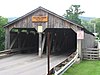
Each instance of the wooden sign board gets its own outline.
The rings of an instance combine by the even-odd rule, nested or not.
[[[38,26],[38,32],[42,32],[43,30],[42,31],[42,26]]]
[[[48,20],[48,16],[32,16],[32,22],[47,22]]]

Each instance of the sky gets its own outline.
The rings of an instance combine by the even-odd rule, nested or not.
[[[19,17],[39,7],[40,6],[41,6],[51,11],[56,13],[57,14],[62,16],[71,5],[73,4],[77,5],[75,4],[81,5],[80,9],[83,11],[85,11],[85,13],[81,16],[89,17],[93,17],[100,18],[100,0],[0,0],[0,16],[7,17]]]

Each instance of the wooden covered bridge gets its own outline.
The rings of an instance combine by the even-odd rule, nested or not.
[[[18,50],[20,52],[24,52],[26,51],[39,53],[37,54],[41,57],[42,54],[45,53],[46,53],[47,41],[47,34],[49,31],[50,35],[50,38],[51,54],[56,53],[65,53],[70,54],[76,51],[78,51],[80,59],[81,57],[82,59],[82,54],[81,50],[87,47],[94,46],[94,37],[91,33],[86,30],[80,25],[74,23],[68,20],[67,20],[61,16],[58,15],[42,7],[38,7],[38,8],[26,14],[21,17],[18,18],[13,21],[8,23],[5,27],[6,32],[5,37],[5,49],[11,49]],[[77,37],[77,32],[78,34],[79,37]],[[89,36],[89,40],[88,38]]]

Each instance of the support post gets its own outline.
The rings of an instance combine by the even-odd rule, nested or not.
[[[47,54],[48,66],[48,75],[50,75],[50,33],[48,31],[47,38],[47,44],[48,48],[47,49]]]
[[[21,39],[20,35],[19,34],[18,40],[18,48],[21,48]],[[18,33],[20,34],[22,30],[20,29],[19,28]]]
[[[42,54],[43,52],[46,39],[46,35],[44,35],[42,43]]]
[[[38,53],[39,57],[42,57],[42,33],[39,33],[39,55]]]
[[[81,41],[83,41],[81,39],[77,39],[77,51],[79,55],[80,59],[82,59],[82,45]]]
[[[10,33],[9,28],[5,28],[5,32],[6,30],[5,35],[5,49],[9,49],[10,47]]]

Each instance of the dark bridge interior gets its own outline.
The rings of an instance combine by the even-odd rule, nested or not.
[[[19,51],[24,53],[24,52],[28,53],[26,52],[31,52],[29,53],[34,52],[38,52],[38,43],[39,39],[38,41],[38,35],[37,31],[33,28],[28,28],[30,29],[26,28],[28,29],[24,28],[19,28],[15,29],[12,29],[10,33],[10,37],[12,37],[10,39],[11,43],[10,41],[11,47],[10,45],[11,49],[19,49]],[[13,45],[13,46],[12,47],[12,45]]]
[[[51,53],[56,54],[65,54],[63,53],[68,54],[70,54],[76,51],[77,45],[77,36],[75,32],[71,29],[61,28],[48,28],[44,31],[47,35],[48,31],[50,34],[50,44],[51,48],[49,49],[51,49]],[[45,45],[45,51],[46,49],[46,43]]]
[[[43,51],[44,55],[46,53],[47,47],[47,34],[49,31],[50,35],[50,47],[51,45],[50,50],[51,50],[50,53],[53,54],[62,54],[67,53],[65,54],[70,54],[76,51],[77,45],[77,35],[73,30],[69,28],[70,29],[62,28],[47,28],[47,30],[46,28],[42,34],[42,43],[43,41],[44,35],[46,39],[45,40]],[[15,28],[17,29],[12,29],[10,33],[10,48],[13,49],[18,49],[20,53],[38,53],[39,45],[39,35],[35,29],[33,28]]]

